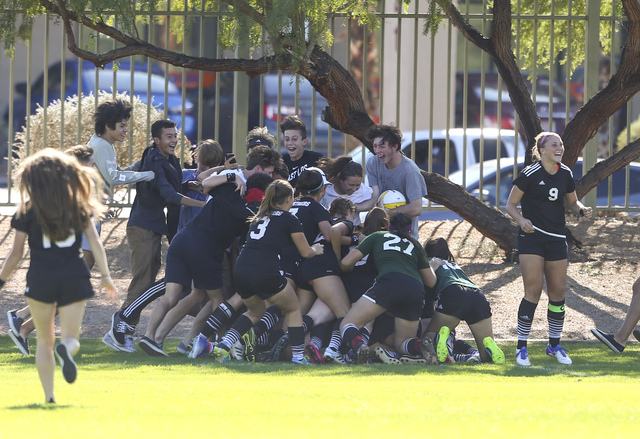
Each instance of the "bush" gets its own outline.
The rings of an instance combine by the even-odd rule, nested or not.
[[[44,109],[39,105],[36,114],[30,116],[30,145],[27,144],[25,127],[15,135],[13,164],[14,170],[27,155],[32,154],[45,147],[50,147],[63,150],[77,144],[87,144],[94,132],[94,122],[93,117],[96,106],[107,100],[113,99],[113,94],[109,92],[99,91],[97,98],[92,93],[80,98],[76,95],[67,98],[64,104],[64,128],[61,127],[62,111],[62,104],[60,100],[53,101],[47,108],[47,117],[45,126]],[[133,110],[129,125],[129,133],[126,141],[122,143],[118,142],[115,146],[118,162],[121,167],[125,167],[140,158],[144,149],[150,144],[150,125],[164,116],[152,105],[144,104],[136,95],[131,102],[131,97],[126,93],[118,93],[116,97],[133,103]],[[81,107],[80,130],[78,126],[78,113]],[[47,133],[46,145],[44,145],[44,133]],[[176,150],[176,155],[180,157],[179,146]],[[149,113],[149,120],[147,123],[147,113]],[[62,145],[60,133],[63,134]],[[128,152],[131,148],[131,158]]]

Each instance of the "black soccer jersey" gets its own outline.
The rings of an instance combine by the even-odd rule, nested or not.
[[[233,183],[226,183],[209,191],[212,197],[200,211],[185,227],[199,237],[208,245],[213,245],[222,251],[229,247],[237,236],[242,236],[247,233],[248,225],[247,221],[254,213],[247,205],[248,203],[238,194]]]
[[[11,227],[27,234],[30,249],[31,261],[27,276],[27,284],[33,276],[43,277],[54,281],[61,279],[90,276],[87,266],[83,259],[80,247],[82,239],[82,231],[69,230],[69,235],[64,241],[52,242],[50,238],[42,233],[42,229],[37,220],[32,209],[24,214],[17,213],[12,217]]]
[[[303,232],[302,226],[297,218],[289,212],[283,211],[275,211],[268,217],[264,217],[251,223],[247,236],[246,243],[241,252],[257,250],[268,251],[275,253],[280,254],[283,248],[293,243],[291,236],[292,233]]]
[[[522,215],[531,221],[537,231],[552,237],[565,238],[565,195],[575,191],[575,182],[571,171],[565,164],[560,164],[558,171],[554,174],[549,174],[544,168],[541,163],[537,162],[525,168],[512,183],[525,193],[521,198]]]
[[[325,207],[310,197],[303,197],[294,201],[294,202],[290,212],[296,216],[302,224],[305,236],[310,246],[311,245],[323,239],[322,235],[319,228],[319,223],[323,221],[328,221],[330,225],[333,222],[331,216]]]

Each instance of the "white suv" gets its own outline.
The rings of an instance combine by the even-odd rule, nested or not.
[[[445,166],[447,139],[448,137],[449,159],[449,174],[460,170],[466,161],[466,168],[481,161],[496,159],[498,154],[498,145],[500,145],[500,157],[525,156],[525,143],[519,138],[516,146],[515,132],[511,130],[492,128],[470,128],[465,130],[461,128],[453,128],[448,130],[421,130],[415,132],[415,155],[411,154],[413,136],[410,132],[404,135],[401,149],[406,156],[412,157],[419,167],[427,171],[430,159],[432,163],[432,171],[445,176]],[[363,164],[374,155],[367,149],[360,146],[349,152],[354,161]],[[429,155],[430,134],[433,142],[432,154]]]

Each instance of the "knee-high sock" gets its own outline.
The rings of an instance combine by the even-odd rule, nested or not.
[[[342,342],[342,339],[340,331],[340,325],[343,319],[344,318],[340,318],[335,321],[330,340],[328,347],[334,350],[338,351]]]
[[[270,306],[265,312],[265,313],[258,323],[253,327],[257,337],[259,345],[266,343],[268,337],[267,333],[282,317],[282,311],[276,306]]]
[[[347,324],[343,327],[341,336],[343,340],[347,345],[356,351],[360,344],[365,344],[360,334],[359,329],[355,325],[351,324]]]
[[[202,328],[201,334],[207,338],[211,337],[215,333],[217,333],[232,316],[235,311],[234,307],[225,301],[218,306],[209,317],[203,329]]]
[[[533,320],[537,304],[528,301],[524,299],[522,299],[518,312],[518,341],[517,348],[519,349],[526,346],[528,338],[530,333]]]
[[[253,326],[251,319],[244,315],[241,315],[234,323],[229,329],[223,337],[220,343],[222,347],[228,350]]]
[[[562,334],[565,315],[565,300],[560,301],[549,301],[547,315],[549,330],[549,344],[553,347],[558,345]]]
[[[289,341],[291,346],[292,354],[292,359],[299,361],[303,359],[304,347],[304,340],[305,332],[302,326],[295,327],[288,327]]]

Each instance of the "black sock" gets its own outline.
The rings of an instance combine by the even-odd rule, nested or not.
[[[518,323],[517,327],[518,333],[518,338],[517,349],[527,346],[527,341],[529,336],[537,304],[528,301],[523,298],[518,309]]]
[[[302,326],[305,334],[309,332],[313,328],[314,324],[313,320],[310,316],[306,314],[302,316],[303,323]]]
[[[560,301],[549,301],[547,315],[549,330],[549,343],[552,347],[556,347],[559,343],[562,333],[565,314],[565,300]]]
[[[246,315],[241,315],[234,323],[224,336],[222,339],[221,343],[228,348],[231,348],[253,325],[252,321]]]
[[[203,335],[208,338],[219,331],[225,323],[229,321],[235,311],[234,307],[225,301],[218,306],[209,317],[201,333]]]

